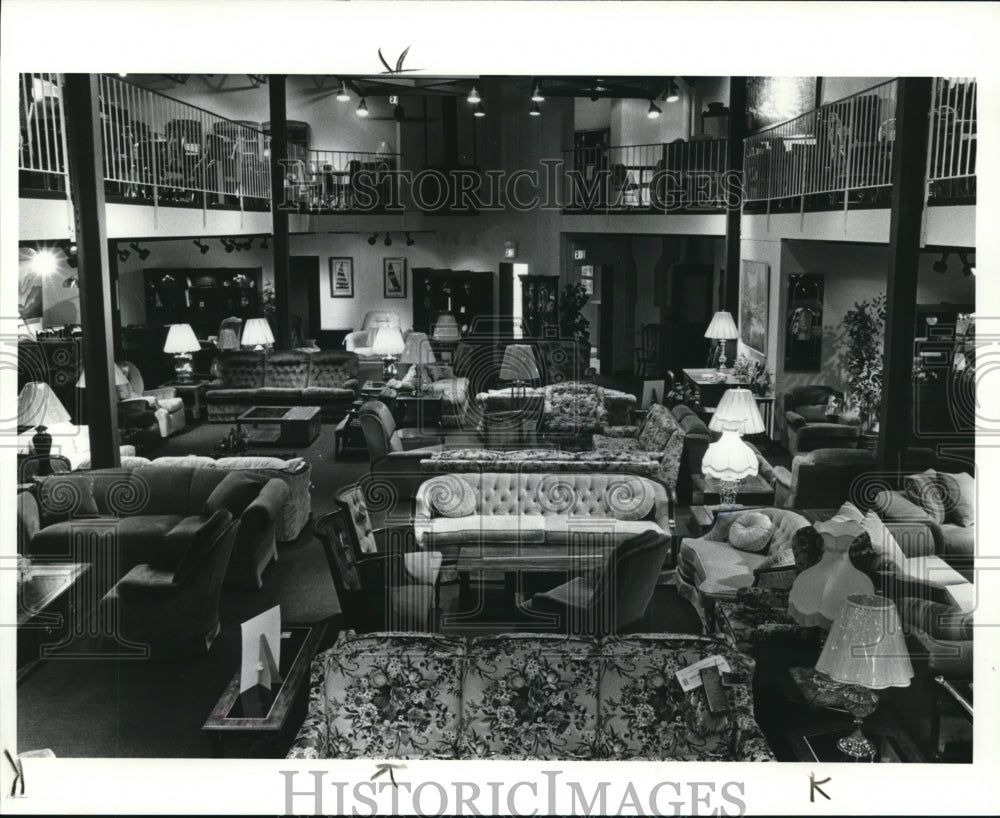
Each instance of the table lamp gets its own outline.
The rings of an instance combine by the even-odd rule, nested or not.
[[[432,333],[433,340],[438,341],[457,341],[461,340],[461,333],[456,317],[448,313],[442,313],[436,320]]]
[[[398,327],[381,327],[376,329],[371,348],[372,354],[381,357],[383,361],[383,380],[389,380],[397,377],[396,357],[404,351],[405,345],[401,332]]]
[[[540,375],[533,349],[530,345],[512,344],[505,347],[499,377],[502,380],[512,381],[512,400],[519,391],[523,403],[526,396],[527,382],[538,379]]]
[[[405,341],[405,346],[399,360],[401,364],[415,365],[415,374],[416,392],[420,394],[423,390],[423,382],[422,375],[424,366],[436,363],[436,359],[430,344],[430,340],[425,333],[417,332],[410,332]]]
[[[708,425],[711,430],[721,432],[721,438],[708,446],[702,461],[702,470],[705,475],[719,480],[722,488],[722,505],[734,505],[740,484],[745,478],[758,474],[759,464],[756,452],[741,439],[742,434],[760,434],[766,429],[755,399],[749,389],[730,389],[725,392]]]
[[[217,347],[220,351],[237,350],[240,346],[240,342],[236,332],[232,327],[225,327],[220,330],[217,342]]]
[[[725,350],[725,341],[738,339],[738,331],[732,315],[727,311],[716,311],[705,333],[704,337],[720,342],[721,347],[718,370],[724,370],[726,361]]]
[[[164,353],[175,355],[175,376],[177,381],[183,383],[191,382],[193,378],[192,357],[191,353],[199,351],[202,347],[189,323],[170,325],[164,347]]]
[[[241,342],[243,347],[252,347],[257,351],[262,351],[265,347],[273,344],[275,339],[268,321],[264,318],[252,318],[247,320],[243,330]]]
[[[879,696],[872,691],[908,686],[914,674],[897,611],[892,601],[887,598],[868,594],[848,595],[832,627],[816,665],[817,671],[849,686],[845,691],[846,702],[855,722],[855,732],[838,740],[838,750],[853,758],[872,758],[875,754],[875,746],[861,732],[862,720],[876,710]]]
[[[36,431],[32,438],[32,450],[38,458],[38,476],[44,476],[52,473],[50,456],[52,445],[52,435],[46,430],[50,426],[69,422],[71,417],[49,384],[44,382],[30,382],[25,385],[18,396],[18,427],[35,427]]]

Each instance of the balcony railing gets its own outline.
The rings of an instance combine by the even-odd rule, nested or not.
[[[43,190],[66,190],[67,156],[65,121],[60,74],[50,73],[20,74],[19,83],[19,164],[22,186],[27,185]]]
[[[936,78],[932,82],[932,104],[927,163],[927,178],[929,185],[929,197],[945,199],[974,197],[976,192],[977,98],[977,84],[974,78]]]
[[[565,173],[564,203],[568,212],[662,212],[676,210],[718,210],[723,208],[726,200],[726,140],[697,140],[689,142],[659,143],[639,145],[579,148],[564,151]]]
[[[400,205],[400,190],[393,172],[401,168],[402,155],[396,153],[317,150],[300,150],[289,150],[290,158],[285,164],[286,189],[284,201],[302,211],[317,212],[331,211],[376,212]]]

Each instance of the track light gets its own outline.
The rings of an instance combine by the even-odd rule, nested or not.
[[[529,111],[529,116],[540,116],[541,112],[539,106],[537,102],[532,102]]]
[[[123,248],[117,250],[117,254],[118,258],[121,262],[125,262],[130,258],[131,254],[129,250]]]
[[[400,122],[404,121],[405,117],[405,110],[401,104],[395,104],[393,111],[393,117],[396,122]]]
[[[199,250],[202,255],[206,254],[210,249],[209,245],[203,243],[197,239],[192,241]]]
[[[151,251],[147,248],[140,248],[137,242],[133,242],[128,246],[136,252],[140,260],[146,260],[149,256]]]
[[[357,115],[361,117],[367,117],[369,114],[365,98],[363,96],[360,101],[359,105],[356,111]]]
[[[480,118],[485,117],[485,111],[483,106],[479,101],[474,105],[473,114],[475,117]]]
[[[543,102],[545,98],[541,92],[540,83],[536,82],[534,88],[531,98],[532,102],[538,103]]]
[[[407,246],[412,246],[415,244],[415,240],[412,237],[409,232],[405,232],[405,241]]]
[[[63,280],[62,287],[65,288],[78,288],[79,284],[78,280],[76,276],[71,276]]]
[[[950,253],[948,252],[944,252],[939,260],[933,264],[932,269],[939,274],[943,274],[947,272],[948,268],[947,264]]]
[[[659,117],[662,112],[660,108],[650,99],[649,108],[647,113],[647,117],[651,119],[655,119]]]
[[[367,240],[370,245],[374,246],[376,243],[379,233],[375,232],[377,233],[373,233],[371,237]]]
[[[671,103],[678,101],[679,97],[679,90],[675,82],[671,80],[668,85],[666,93],[664,98],[666,102]]]
[[[77,268],[78,264],[78,259],[76,255],[77,251],[77,244],[71,240],[63,244],[63,251],[67,266],[73,269]]]
[[[261,241],[260,249],[264,250],[269,249],[268,238],[269,237],[263,237]]]
[[[336,96],[336,100],[343,102],[349,101],[350,97],[347,90],[346,83],[342,81],[340,88]]]
[[[71,254],[67,253],[66,258],[66,265],[72,269],[76,269],[78,266],[78,259],[76,255]]]
[[[253,243],[253,237],[246,239],[246,241],[242,243],[237,243],[237,247],[243,250],[251,250]]]
[[[974,273],[974,265],[970,265],[966,253],[962,252],[957,254],[959,259],[962,263],[962,267],[961,271],[964,276],[968,276]]]
[[[386,233],[384,240],[384,244],[387,248],[388,247],[392,245],[392,241],[390,233]]]
[[[473,85],[467,99],[469,103],[477,104],[481,102],[481,98],[475,85]]]
[[[234,244],[231,240],[223,237],[220,241],[224,248],[226,253],[232,253],[235,248]]]

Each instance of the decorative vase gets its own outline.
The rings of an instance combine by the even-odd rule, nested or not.
[[[38,463],[37,476],[47,476],[52,473],[50,456],[53,440],[51,434],[47,432],[47,427],[43,425],[36,426],[36,432],[32,439],[32,447],[38,459]]]

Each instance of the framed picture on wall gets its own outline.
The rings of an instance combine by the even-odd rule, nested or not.
[[[353,259],[349,257],[329,257],[330,273],[330,298],[354,298],[354,290]]]
[[[740,281],[739,337],[743,344],[750,349],[762,355],[766,355],[767,348],[768,320],[769,268],[767,264],[762,262],[743,260]]]
[[[407,298],[406,258],[384,258],[383,262],[384,298]]]

